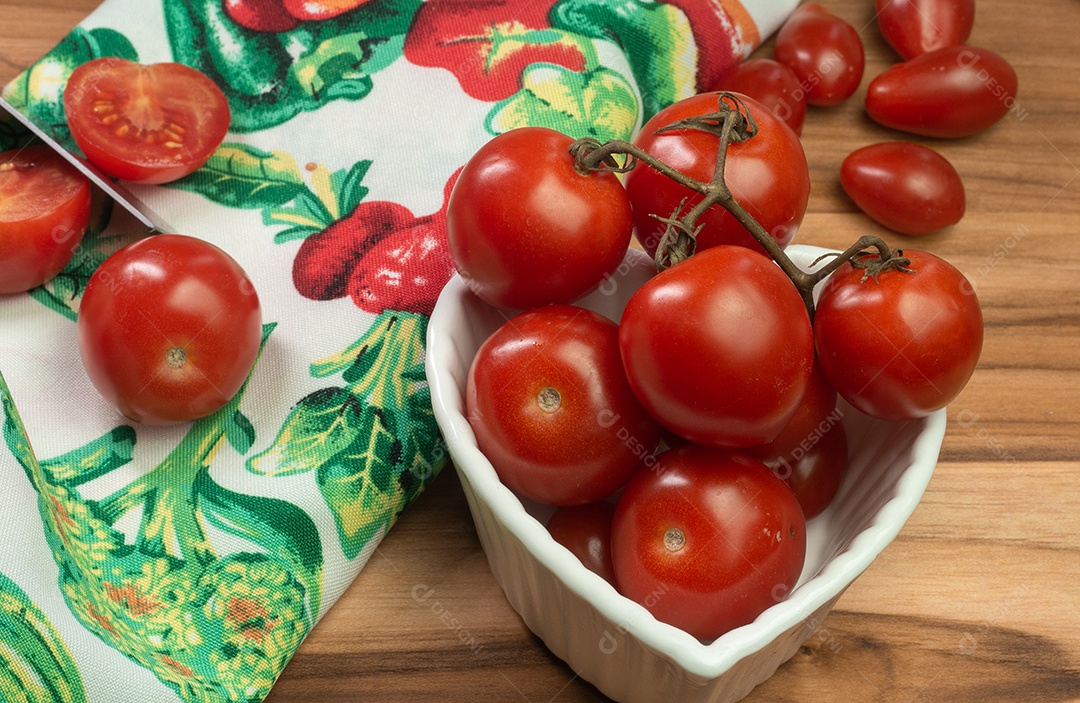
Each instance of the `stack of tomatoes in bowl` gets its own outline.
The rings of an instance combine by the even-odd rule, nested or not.
[[[548,129],[524,128],[498,136],[478,151],[460,174],[448,207],[448,237],[458,274],[443,291],[429,324],[427,369],[437,418],[458,471],[489,562],[513,607],[553,651],[608,695],[620,701],[735,700],[766,678],[812,633],[839,595],[896,534],[919,500],[933,469],[944,430],[944,407],[963,387],[977,362],[983,333],[979,303],[957,269],[926,251],[895,251],[872,237],[841,253],[787,245],[801,221],[808,193],[805,158],[796,135],[772,113],[747,96],[727,93],[696,96],[659,113],[643,128],[637,144],[578,142]],[[791,177],[756,202],[740,182],[760,162],[781,162]],[[646,252],[627,248],[634,229]]]

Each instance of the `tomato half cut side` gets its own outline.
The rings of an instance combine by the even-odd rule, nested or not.
[[[38,145],[0,153],[0,293],[16,293],[26,291],[45,283],[62,270],[82,240],[90,217],[91,193],[88,179],[60,156],[44,145]]]
[[[159,184],[174,181],[193,172],[203,165],[224,139],[229,127],[230,112],[226,96],[215,83],[199,71],[179,63],[143,65],[120,58],[106,57],[83,64],[72,73],[64,92],[64,106],[72,137],[90,162],[111,176],[138,183]]]

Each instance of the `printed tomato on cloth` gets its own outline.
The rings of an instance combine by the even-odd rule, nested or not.
[[[0,478],[6,490],[4,539],[0,540],[0,699],[41,703],[262,701],[302,639],[356,576],[390,527],[437,473],[447,458],[433,419],[422,365],[426,319],[452,270],[446,250],[446,205],[456,172],[493,135],[524,125],[548,126],[574,136],[628,139],[656,110],[703,89],[780,25],[796,0],[116,0],[107,0],[63,41],[5,88],[2,96],[72,151],[62,89],[76,67],[99,57],[187,64],[220,85],[232,117],[225,141],[199,170],[169,185],[132,185],[130,190],[181,233],[211,242],[240,262],[262,300],[262,350],[241,392],[219,412],[189,424],[137,427],[99,397],[81,364],[75,340],[79,303],[91,274],[108,255],[144,235],[133,219],[96,197],[85,237],[60,275],[28,293],[0,296],[0,360],[3,431]],[[0,121],[0,151],[22,148],[31,139],[13,121]]]

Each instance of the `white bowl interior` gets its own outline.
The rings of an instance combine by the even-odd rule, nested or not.
[[[501,483],[489,461],[480,453],[464,413],[464,390],[469,365],[480,343],[509,317],[477,299],[457,277],[443,291],[428,327],[427,370],[436,417],[461,480],[490,566],[511,603],[534,632],[571,667],[611,697],[623,701],[733,701],[744,696],[797,650],[848,586],[894,538],[919,501],[932,474],[945,430],[944,410],[918,421],[890,424],[867,417],[841,401],[840,408],[849,438],[850,468],[839,494],[827,510],[807,524],[807,559],[800,580],[787,599],[769,608],[750,624],[727,633],[711,643],[703,643],[675,627],[657,621],[645,608],[619,595],[611,585],[583,567],[570,552],[550,538],[543,524],[552,509],[521,499]],[[631,249],[620,269],[579,304],[616,320],[629,297],[655,271],[647,254]],[[796,263],[805,268],[826,250],[796,245],[787,250]]]

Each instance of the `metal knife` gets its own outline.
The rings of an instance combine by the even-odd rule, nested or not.
[[[39,139],[59,154],[87,177],[92,183],[100,188],[113,200],[119,204],[145,226],[148,234],[164,233],[175,231],[164,220],[143,203],[133,196],[129,191],[83,159],[69,152],[46,133],[7,102],[0,98],[0,108],[7,112],[33,133]]]

